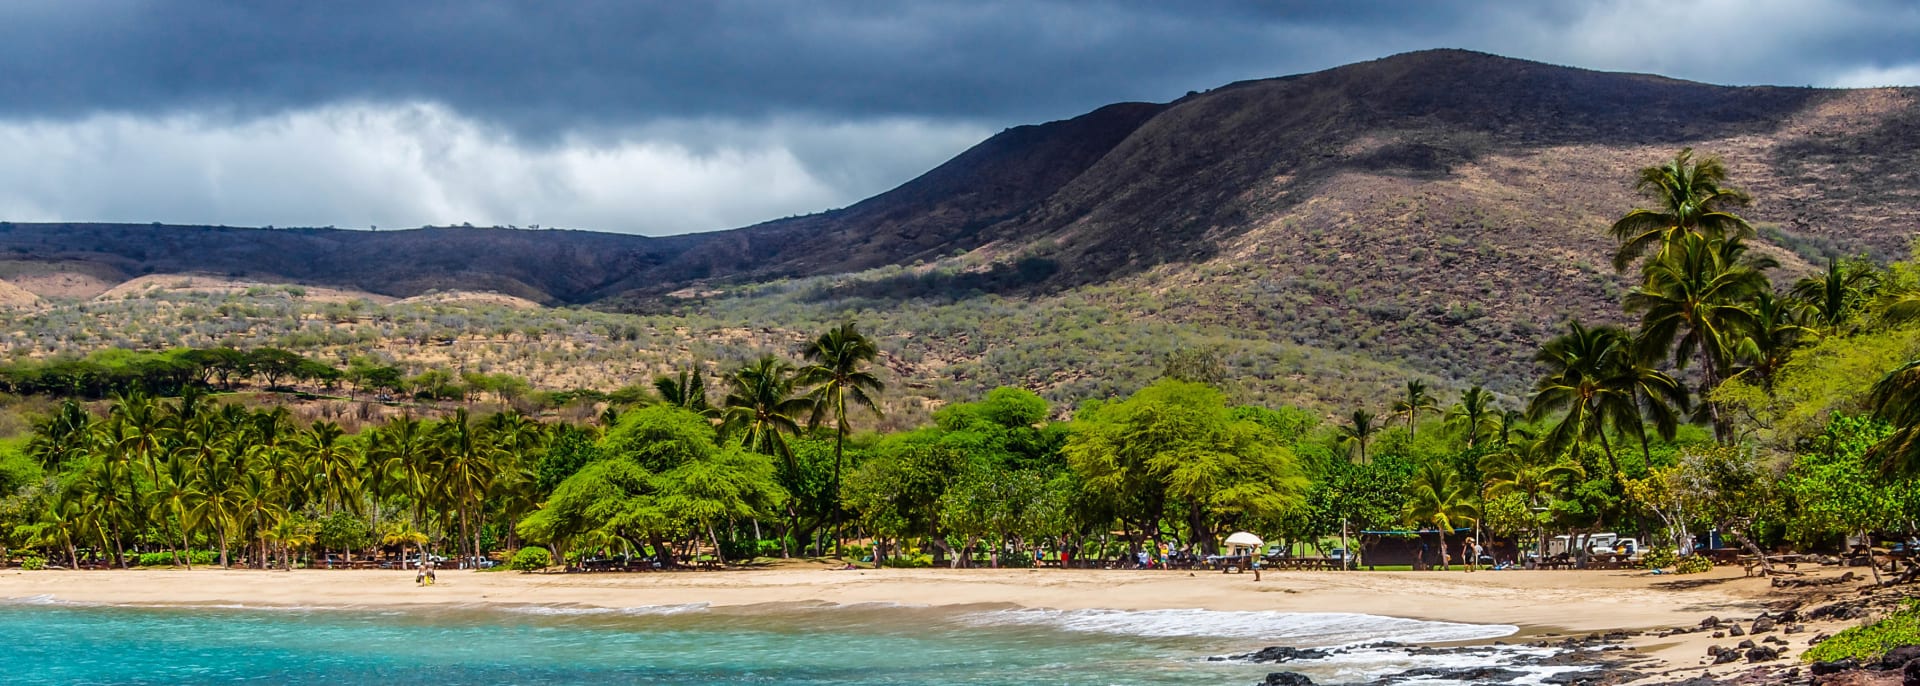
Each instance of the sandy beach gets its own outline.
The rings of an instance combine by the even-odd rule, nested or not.
[[[1519,626],[1520,638],[1616,631],[1637,632],[1696,626],[1704,616],[1749,619],[1779,603],[1851,594],[1852,585],[1826,587],[1811,598],[1773,589],[1765,578],[1744,578],[1736,567],[1693,576],[1656,576],[1643,571],[1308,572],[1226,575],[1211,572],[1086,570],[838,570],[798,563],[771,569],[716,572],[584,574],[443,571],[432,588],[415,586],[412,572],[376,571],[141,570],[0,572],[0,599],[47,599],[100,604],[361,607],[452,605],[475,607],[535,604],[617,608],[691,604],[738,606],[780,603],[891,603],[920,606],[1012,606],[1038,608],[1140,610],[1188,609],[1363,613],[1419,619]],[[1671,637],[1638,636],[1625,642],[1648,660],[1640,670],[1675,676],[1700,675],[1708,644],[1732,644],[1703,632]],[[1796,657],[1809,637],[1839,628],[1814,626],[1790,639]],[[1746,664],[1714,667],[1719,675],[1745,668]]]

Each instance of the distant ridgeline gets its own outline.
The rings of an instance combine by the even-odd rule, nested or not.
[[[181,395],[191,389],[230,390],[246,386],[272,391],[335,391],[344,388],[361,393],[402,394],[416,400],[465,401],[490,394],[507,403],[527,403],[537,408],[562,406],[578,400],[632,403],[644,396],[642,388],[627,388],[609,393],[586,390],[535,392],[527,381],[511,374],[455,373],[436,367],[408,377],[401,368],[370,357],[354,357],[344,368],[281,348],[263,347],[245,350],[228,347],[181,348],[157,352],[105,349],[83,356],[60,356],[42,359],[22,359],[0,365],[0,390],[14,394],[95,399],[136,391],[163,396]]]

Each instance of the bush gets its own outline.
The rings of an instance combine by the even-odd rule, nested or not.
[[[885,566],[889,568],[927,568],[932,567],[932,557],[928,555],[914,555],[912,556],[899,556],[887,558]]]
[[[542,570],[552,565],[552,556],[546,548],[535,546],[529,546],[520,549],[512,556],[508,566],[514,570],[528,572]]]
[[[1650,570],[1660,569],[1674,566],[1677,560],[1677,556],[1672,548],[1660,547],[1649,550],[1643,557],[1644,567]]]
[[[134,561],[136,567],[159,567],[172,566],[176,564],[176,555],[171,552],[150,552],[139,554]],[[187,552],[183,557],[193,565],[212,565],[217,563],[217,554],[212,551],[199,550]]]
[[[1705,556],[1696,554],[1680,558],[1674,564],[1675,574],[1691,574],[1709,572],[1713,565],[1712,561]]]
[[[46,558],[35,555],[28,555],[21,560],[20,569],[32,571],[41,570],[46,567]]]
[[[1892,649],[1901,646],[1920,644],[1920,603],[1909,600],[1902,608],[1875,623],[1846,629],[1810,648],[1802,656],[1803,661],[1820,662],[1854,658],[1864,662],[1878,659]]]
[[[999,557],[999,566],[1003,568],[1031,568],[1035,566],[1033,557],[1029,552],[1023,551],[1003,552]]]
[[[723,558],[729,560],[747,560],[756,556],[762,542],[743,538],[734,538],[722,539],[720,546],[720,552]]]

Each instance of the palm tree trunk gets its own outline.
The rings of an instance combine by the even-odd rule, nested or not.
[[[224,569],[230,567],[229,552],[229,541],[227,532],[223,529],[219,532],[220,552],[219,559],[221,567]]]
[[[1609,480],[1617,486],[1621,485],[1622,474],[1605,432],[1603,426],[1599,432],[1600,441],[1608,461],[1609,467],[1611,471]]]
[[[829,504],[832,509],[833,533],[835,540],[835,548],[834,553],[837,558],[842,554],[842,547],[840,513],[840,478],[844,439],[846,432],[844,417],[844,405],[838,408],[836,439],[834,459],[833,482],[833,489]]]

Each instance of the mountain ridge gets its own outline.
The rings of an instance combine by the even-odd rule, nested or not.
[[[724,231],[654,238],[601,233],[458,228],[369,232],[305,229],[0,224],[0,280],[62,268],[105,281],[176,272],[349,288],[400,298],[437,290],[491,291],[546,304],[723,320],[780,333],[850,315],[874,321],[879,333],[933,348],[925,365],[901,362],[900,374],[934,379],[964,364],[998,365],[967,373],[975,383],[1072,384],[1121,368],[1149,366],[1169,346],[1207,340],[1278,362],[1257,381],[1288,386],[1288,398],[1314,393],[1314,384],[1361,382],[1309,366],[1333,360],[1373,360],[1451,385],[1478,383],[1512,394],[1527,386],[1534,346],[1570,318],[1617,322],[1628,279],[1610,269],[1607,225],[1636,204],[1633,174],[1687,147],[1726,158],[1734,184],[1752,192],[1756,201],[1742,210],[1763,232],[1755,247],[1778,258],[1789,277],[1833,255],[1903,256],[1920,220],[1920,88],[1836,89],[1712,86],[1651,75],[1592,71],[1445,49],[1405,54],[1314,73],[1238,82],[1164,103],[1118,103],[1070,119],[1006,129],[914,180],[845,208]],[[988,331],[977,319],[1015,302],[1031,323]],[[1086,358],[1021,358],[1039,345],[1087,347]],[[1037,341],[1069,329],[1071,343]],[[1127,327],[1155,333],[1136,341]],[[1366,370],[1369,385],[1386,371]]]

